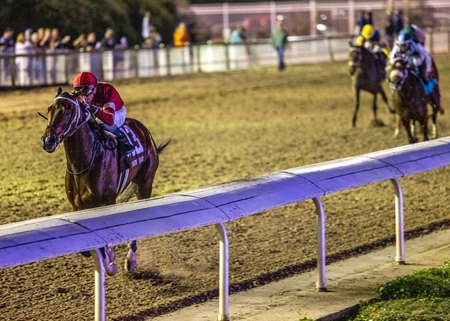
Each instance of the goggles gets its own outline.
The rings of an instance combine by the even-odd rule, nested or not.
[[[76,87],[75,90],[76,93],[82,96],[88,96],[92,94],[94,92],[95,86],[84,86],[82,87]]]

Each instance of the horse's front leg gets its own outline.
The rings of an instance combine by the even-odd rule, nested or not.
[[[415,139],[415,134],[412,134],[415,132],[413,123],[411,120],[407,119],[402,119],[402,124],[406,131],[408,139],[408,141],[410,144],[418,142],[417,141],[416,137]]]
[[[101,249],[102,259],[103,266],[107,275],[112,276],[114,276],[118,271],[117,265],[115,262],[116,254],[113,248],[108,246]]]
[[[426,117],[420,121],[421,128],[423,133],[424,141],[428,141],[429,139],[428,130],[427,117]]]
[[[399,114],[396,114],[394,115],[395,119],[395,128],[393,136],[394,139],[396,139],[398,138],[400,134],[400,130],[401,128],[402,122],[401,118]]]
[[[390,104],[386,94],[385,95],[384,89],[383,89],[380,84],[380,88],[379,92],[382,98],[383,102],[384,102],[387,109],[388,113],[393,114],[395,114],[395,111]]]
[[[137,263],[136,256],[137,248],[137,244],[136,240],[134,240],[128,243],[128,251],[127,256],[125,260],[125,267],[124,265],[125,270],[129,273],[135,273],[137,270]]]
[[[356,126],[357,116],[360,105],[360,89],[355,87],[355,107],[353,116],[352,121],[352,128],[355,128]]]

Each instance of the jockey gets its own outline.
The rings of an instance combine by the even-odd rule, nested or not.
[[[366,49],[370,49],[370,40],[373,36],[375,31],[372,25],[368,24],[365,24],[362,28],[360,33],[356,39],[356,46],[360,47],[364,46]]]
[[[390,54],[390,63],[393,64],[394,60],[399,57],[405,58],[409,66],[413,68],[420,77],[425,86],[425,91],[429,94],[434,86],[433,82],[429,80],[433,73],[432,58],[422,45],[421,43],[414,41],[415,35],[414,29],[410,27],[403,28],[398,37],[393,49]]]
[[[388,54],[387,46],[381,41],[380,31],[374,29],[372,25],[367,24],[362,27],[361,33],[356,40],[356,46],[363,46],[372,53],[379,59],[380,58],[385,61]]]
[[[94,74],[90,72],[79,72],[73,80],[73,86],[75,93],[79,94],[78,101],[89,105],[93,114],[97,117],[104,129],[116,135],[116,138],[123,147],[127,154],[134,150],[134,147],[129,143],[127,139],[119,128],[124,124],[126,117],[126,110],[124,103],[115,87],[108,83],[102,82],[98,82]]]
[[[393,64],[396,58],[400,57],[406,59],[408,66],[414,70],[421,80],[426,95],[430,95],[435,89],[439,97],[440,96],[437,79],[434,77],[435,73],[431,57],[422,44],[425,40],[424,34],[416,35],[416,29],[408,25],[407,27],[403,28],[399,35],[394,47],[390,54],[390,64]],[[440,105],[440,103],[436,103],[436,109],[442,114],[444,111]]]

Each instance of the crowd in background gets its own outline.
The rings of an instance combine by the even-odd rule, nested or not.
[[[31,74],[42,75],[42,70],[46,70],[49,75],[56,74],[51,71],[52,65],[56,65],[56,56],[50,59],[48,54],[66,52],[74,50],[80,52],[99,52],[107,50],[126,49],[130,46],[126,37],[118,37],[116,31],[112,28],[107,28],[99,40],[95,32],[84,33],[80,34],[75,38],[68,35],[62,35],[58,28],[38,28],[35,30],[28,28],[22,31],[14,30],[10,28],[6,28],[0,38],[0,56],[6,57],[15,55],[15,67],[19,79],[16,80],[18,84],[30,83],[30,79],[37,78]],[[152,17],[151,12],[147,10],[142,18],[141,37],[141,43],[135,47],[155,49],[160,48],[165,46],[161,36],[156,27],[152,22]],[[179,47],[188,46],[191,42],[191,37],[186,25],[184,22],[180,22],[173,32],[173,47]],[[1,59],[2,78],[8,79],[12,73],[11,61],[8,59]],[[54,82],[56,77],[51,75],[49,81]],[[118,54],[115,59],[120,63],[120,55]],[[36,82],[41,83],[43,79],[36,79]],[[33,59],[28,58],[29,55],[34,55]],[[156,52],[153,59],[157,60]]]

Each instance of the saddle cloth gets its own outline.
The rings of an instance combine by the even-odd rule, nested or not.
[[[118,165],[119,177],[117,189],[117,195],[121,193],[125,187],[130,169],[144,162],[144,149],[141,142],[132,130],[128,126],[124,124],[120,129],[130,144],[134,146],[134,150],[127,154],[123,153],[119,147],[118,150],[118,156],[119,160]]]

